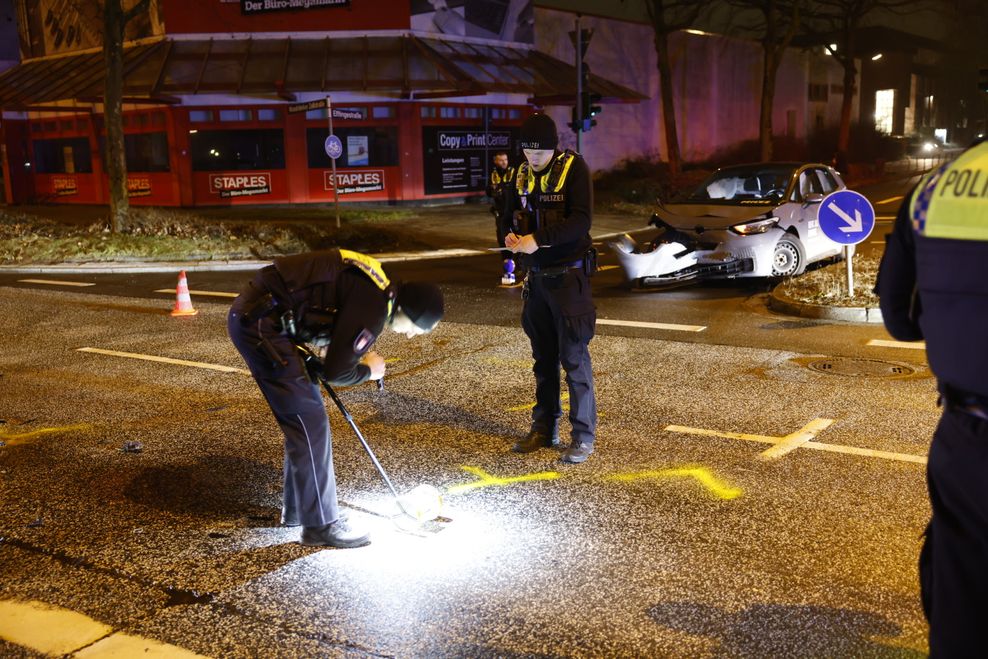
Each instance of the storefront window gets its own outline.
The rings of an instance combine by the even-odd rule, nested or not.
[[[208,110],[191,110],[189,116],[191,122],[209,122],[213,121],[213,115],[212,111]]]
[[[395,108],[392,106],[374,106],[372,109],[372,117],[375,119],[390,119],[395,117]]]
[[[201,130],[190,135],[193,171],[230,171],[273,169],[284,169],[285,165],[283,130],[278,129],[270,130]]]
[[[128,171],[137,172],[165,172],[170,171],[168,142],[166,132],[157,132],[125,135],[126,166]]]
[[[341,140],[344,150],[342,155],[337,160],[337,166],[342,167],[373,166],[398,166],[398,146],[397,127],[334,127],[334,132]],[[307,128],[308,167],[313,168],[332,168],[332,161],[325,152],[325,141],[328,135],[328,127]]]
[[[481,118],[481,112],[480,108],[472,107],[468,107],[463,109],[464,118]]]
[[[37,173],[92,173],[92,165],[90,145],[87,138],[68,138],[65,139],[37,140],[33,142],[34,160],[34,168]]]
[[[226,109],[219,111],[219,117],[221,122],[244,121],[252,121],[252,111],[249,109]]]
[[[257,121],[273,121],[278,118],[278,114],[276,110],[272,109],[257,109]]]

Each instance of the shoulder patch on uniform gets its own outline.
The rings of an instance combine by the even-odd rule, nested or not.
[[[374,333],[364,327],[357,335],[353,343],[353,349],[356,354],[364,354],[375,341],[375,337]]]

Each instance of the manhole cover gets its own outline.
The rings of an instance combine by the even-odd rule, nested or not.
[[[916,373],[916,369],[903,364],[872,359],[838,358],[816,359],[806,362],[806,366],[812,370],[823,373],[853,377],[883,377],[898,378],[911,376]]]

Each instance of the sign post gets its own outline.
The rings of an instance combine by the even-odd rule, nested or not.
[[[333,131],[333,115],[330,95],[326,96],[326,106],[328,121],[328,126],[329,134],[325,143],[325,149],[332,162],[332,174],[336,228],[340,230],[341,226],[338,201],[339,200],[337,171],[336,166],[336,160],[342,153],[342,142],[335,135]]]
[[[850,246],[862,242],[870,235],[875,223],[875,212],[868,199],[859,193],[849,190],[840,190],[827,195],[821,202],[818,217],[820,228],[827,237],[836,242],[844,245],[844,254],[846,266],[847,294],[853,298],[853,271]]]

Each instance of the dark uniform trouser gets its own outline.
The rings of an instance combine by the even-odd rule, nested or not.
[[[988,651],[988,422],[966,413],[949,410],[944,412],[933,438],[929,455],[927,474],[932,513],[920,559],[920,577],[924,608],[930,624],[930,654],[932,658],[984,657]]]
[[[310,381],[291,341],[275,329],[271,317],[243,325],[241,321],[245,308],[249,308],[252,301],[250,294],[244,293],[235,300],[228,317],[228,330],[232,341],[246,362],[284,434],[284,504],[287,509],[296,509],[302,526],[315,527],[335,522],[339,515],[330,431],[325,405],[319,386]],[[286,366],[275,366],[270,358],[257,348],[262,334],[286,362]]]
[[[522,312],[522,325],[531,342],[534,361],[533,369],[536,382],[536,403],[532,415],[532,428],[547,432],[554,431],[561,415],[560,394],[560,364],[565,371],[570,397],[569,401],[572,438],[575,442],[592,443],[595,439],[597,416],[591,362],[588,345],[594,334],[596,318],[588,277],[581,269],[571,268],[559,276],[529,274],[529,293]]]

